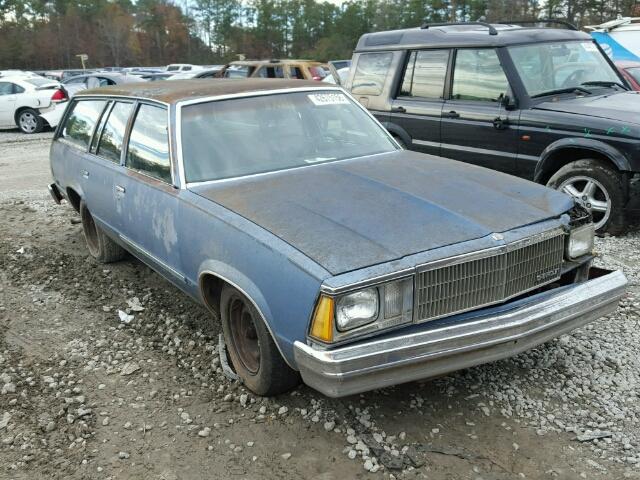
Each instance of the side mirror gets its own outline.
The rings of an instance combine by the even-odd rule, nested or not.
[[[497,101],[499,101],[501,106],[507,110],[512,110],[516,108],[517,107],[515,99],[513,99],[510,95],[506,94],[501,94]]]

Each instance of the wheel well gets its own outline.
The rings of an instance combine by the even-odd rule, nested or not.
[[[17,109],[14,115],[14,120],[17,126],[18,122],[18,118],[21,112],[28,109],[33,110],[33,108],[26,106],[24,106]]]
[[[211,274],[204,274],[200,280],[201,293],[203,297],[206,306],[220,319],[220,302],[222,290],[226,283],[224,280]]]
[[[79,212],[80,210],[80,204],[81,198],[80,196],[76,191],[71,188],[67,188],[67,198],[69,202],[76,211]]]
[[[617,170],[615,163],[607,156],[599,152],[590,149],[580,148],[567,148],[558,150],[550,154],[545,160],[545,166],[536,179],[539,183],[546,185],[549,180],[559,169],[568,164],[575,161],[588,158],[600,160],[605,163],[613,167]]]

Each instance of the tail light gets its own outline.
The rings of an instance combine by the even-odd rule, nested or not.
[[[68,96],[64,90],[59,88],[60,89],[56,89],[51,98],[51,101],[55,103],[63,102],[68,100]]]

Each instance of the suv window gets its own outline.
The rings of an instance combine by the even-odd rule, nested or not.
[[[165,108],[142,104],[138,110],[131,132],[127,154],[126,165],[130,168],[171,184],[171,172],[169,155],[167,125],[167,112]]]
[[[290,66],[289,69],[291,78],[296,79],[304,79],[304,75],[302,71],[299,67],[295,66]]]
[[[266,67],[261,67],[254,76],[264,78],[284,78],[284,71],[282,66],[270,66]]]
[[[383,87],[391,62],[393,56],[391,52],[379,53],[361,54],[357,64],[352,86],[352,93],[359,95],[379,95],[382,91]]]
[[[110,112],[101,134],[97,150],[97,155],[119,164],[123,145],[123,141],[128,120],[132,111],[133,104],[129,103],[116,102]]]
[[[495,50],[491,49],[461,49],[457,51],[453,76],[452,99],[457,100],[488,101],[497,101],[501,94],[507,93],[509,85]]]
[[[106,100],[87,100],[83,101],[78,101],[74,106],[65,123],[60,136],[71,142],[84,148],[88,147],[91,140],[94,128],[106,104]]]
[[[427,50],[425,51],[415,51],[411,52],[404,76],[399,96],[417,97],[421,98],[438,99],[443,98],[445,81],[449,57],[449,50]]]

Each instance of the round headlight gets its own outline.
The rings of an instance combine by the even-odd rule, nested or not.
[[[378,291],[375,287],[348,294],[338,298],[336,304],[336,321],[338,330],[341,331],[349,330],[375,321],[378,315],[378,303],[379,305]]]

